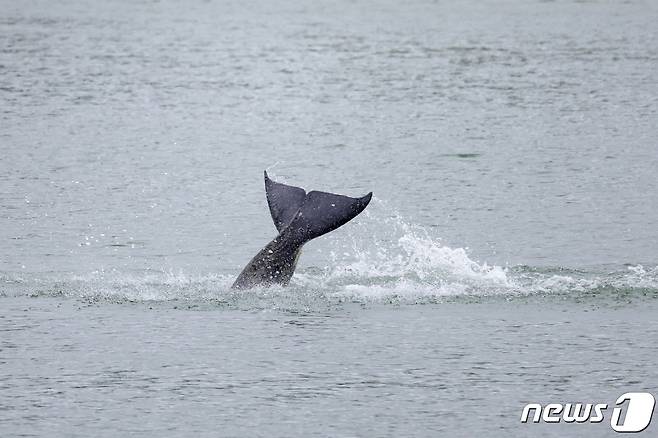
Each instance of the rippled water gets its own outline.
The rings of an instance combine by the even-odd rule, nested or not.
[[[608,425],[522,425],[518,420],[525,402],[612,402],[625,391],[648,391],[657,396],[658,226],[658,113],[658,7],[652,2],[510,2],[315,2],[311,4],[220,2],[0,2],[0,242],[0,436],[437,436],[605,436],[614,434]],[[306,245],[290,287],[233,292],[228,288],[245,263],[275,235],[263,194],[262,169],[281,182],[356,196],[372,190],[376,197],[364,213],[348,225]]]

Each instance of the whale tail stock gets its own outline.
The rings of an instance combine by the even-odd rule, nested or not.
[[[292,233],[301,244],[338,228],[351,220],[366,208],[372,197],[372,192],[360,198],[354,198],[342,195],[318,191],[305,192],[302,188],[279,183],[271,180],[265,170],[264,175],[266,195],[272,219],[279,233]]]

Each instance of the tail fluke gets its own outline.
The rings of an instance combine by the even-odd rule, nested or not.
[[[356,198],[324,192],[314,191],[307,193],[302,188],[279,183],[270,179],[266,171],[264,172],[266,195],[271,215],[277,230],[281,233],[285,230],[296,238],[297,242],[305,242],[334,230],[348,222],[364,210],[371,200],[372,192],[360,198]]]
[[[354,198],[330,193],[315,191],[311,191],[306,196],[302,205],[289,225],[292,232],[304,241],[307,241],[320,236],[338,228],[346,223],[355,217],[364,210],[371,200],[372,192],[360,198]]]
[[[295,214],[300,208],[306,196],[305,189],[276,182],[270,179],[266,171],[264,171],[264,175],[266,195],[272,219],[278,231],[281,232],[292,220]]]

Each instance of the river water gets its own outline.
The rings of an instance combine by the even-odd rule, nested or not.
[[[638,1],[428,1],[236,2],[101,2],[0,1],[0,436],[460,436],[614,436],[607,417],[601,424],[522,424],[519,419],[525,403],[609,403],[625,392],[658,392],[658,226],[658,3]],[[374,191],[372,204],[351,223],[306,245],[290,287],[235,292],[228,287],[250,258],[276,235],[264,196],[262,170],[279,182],[355,196]],[[654,423],[643,435],[658,432]]]

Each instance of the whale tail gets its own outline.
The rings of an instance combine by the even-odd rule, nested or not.
[[[232,288],[241,289],[262,285],[280,284],[287,285],[294,272],[301,249],[304,243],[338,228],[352,219],[365,209],[372,197],[372,191],[359,199],[325,192],[313,191],[307,193],[304,189],[275,182],[264,172],[266,195],[271,215],[279,235],[264,247],[245,267],[233,284]]]
[[[336,229],[353,219],[366,208],[372,197],[372,192],[360,198],[355,198],[326,192],[314,191],[307,193],[304,189],[276,182],[270,179],[265,170],[264,174],[266,195],[272,219],[279,233],[290,233],[298,242],[302,243],[320,236]]]

